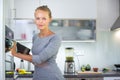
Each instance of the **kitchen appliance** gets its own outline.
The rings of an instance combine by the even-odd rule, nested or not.
[[[117,72],[120,72],[120,64],[114,64],[115,67]]]
[[[72,47],[68,47],[66,48],[65,49],[65,53],[66,57],[65,55],[66,58],[64,68],[64,72],[67,73],[74,73],[75,72],[75,68],[74,57],[74,49]]]
[[[120,0],[119,1],[119,16],[113,25],[111,29],[111,31],[120,29]]]
[[[11,54],[10,51],[10,47],[11,49],[13,45],[12,41],[14,38],[14,34],[12,30],[6,25],[5,26],[5,77],[6,75],[5,80],[14,80],[14,73],[15,67],[14,58]]]

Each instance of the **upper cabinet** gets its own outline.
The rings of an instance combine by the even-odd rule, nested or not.
[[[40,5],[46,5],[50,8],[52,12],[53,18],[77,18],[81,19],[79,18],[84,19],[96,19],[97,15],[97,0],[52,0],[52,3],[51,0],[40,0]]]
[[[10,28],[12,23],[11,24],[13,16],[13,14],[12,13],[14,4],[14,0],[5,0],[4,3],[5,1],[4,9],[4,13],[5,21],[5,25],[9,26]]]
[[[85,41],[89,42],[88,41],[90,42],[92,41],[92,42],[96,40],[96,20],[94,19],[85,20],[71,19],[60,19],[56,20],[58,19],[54,20],[56,19],[52,20],[52,21],[49,27],[50,27],[51,30],[61,36],[62,39],[65,43],[66,41],[69,42],[67,41],[72,42],[76,42],[80,41],[84,42],[82,41],[87,42]]]
[[[97,0],[61,0],[52,0],[52,3],[51,0],[15,0],[15,15],[16,23],[14,30],[15,28],[15,34],[16,32],[15,39],[20,40],[30,40],[34,33],[36,33],[36,28],[34,28],[35,25],[33,21],[32,21],[34,17],[34,12],[36,8],[37,7],[41,5],[47,5],[51,10],[53,19],[49,27],[51,28],[51,30],[55,32],[61,36],[63,41],[83,41],[92,40],[92,41],[96,39],[96,27],[97,9]],[[21,32],[18,31],[21,29]],[[31,29],[30,27],[31,25]]]
[[[59,0],[52,0],[52,3],[51,0],[15,0],[15,18],[34,18],[34,12],[35,8],[39,6],[40,5],[46,5],[51,9],[53,18],[62,18],[66,19],[71,18],[88,19],[96,19],[97,15],[97,0],[61,0],[63,1]]]
[[[28,19],[34,18],[34,12],[36,7],[38,7],[40,2],[38,1],[40,0],[15,0],[15,18],[19,19],[20,18],[25,18],[23,19],[30,18]]]
[[[82,41],[86,42],[90,41],[89,42],[93,41],[92,42],[96,40],[96,20],[94,19],[85,20],[71,19],[56,19],[52,20],[52,21],[49,26],[50,29],[61,37],[62,41],[67,42],[78,42]],[[16,24],[14,25],[16,25],[14,29],[15,29],[14,31],[15,35],[14,33],[15,40],[22,41],[31,41],[34,34],[38,33],[37,28],[33,20],[16,20]]]

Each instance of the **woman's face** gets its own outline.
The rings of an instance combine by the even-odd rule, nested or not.
[[[35,22],[37,26],[37,28],[41,30],[47,28],[48,28],[49,24],[51,20],[51,18],[49,16],[47,11],[39,10],[38,9],[35,13]]]

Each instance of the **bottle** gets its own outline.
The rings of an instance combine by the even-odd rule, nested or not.
[[[20,69],[24,69],[25,68],[24,65],[24,60],[21,60],[20,63]]]

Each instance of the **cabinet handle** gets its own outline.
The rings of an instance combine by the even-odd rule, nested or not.
[[[15,8],[11,11],[13,11],[13,18],[16,18],[16,9]]]

